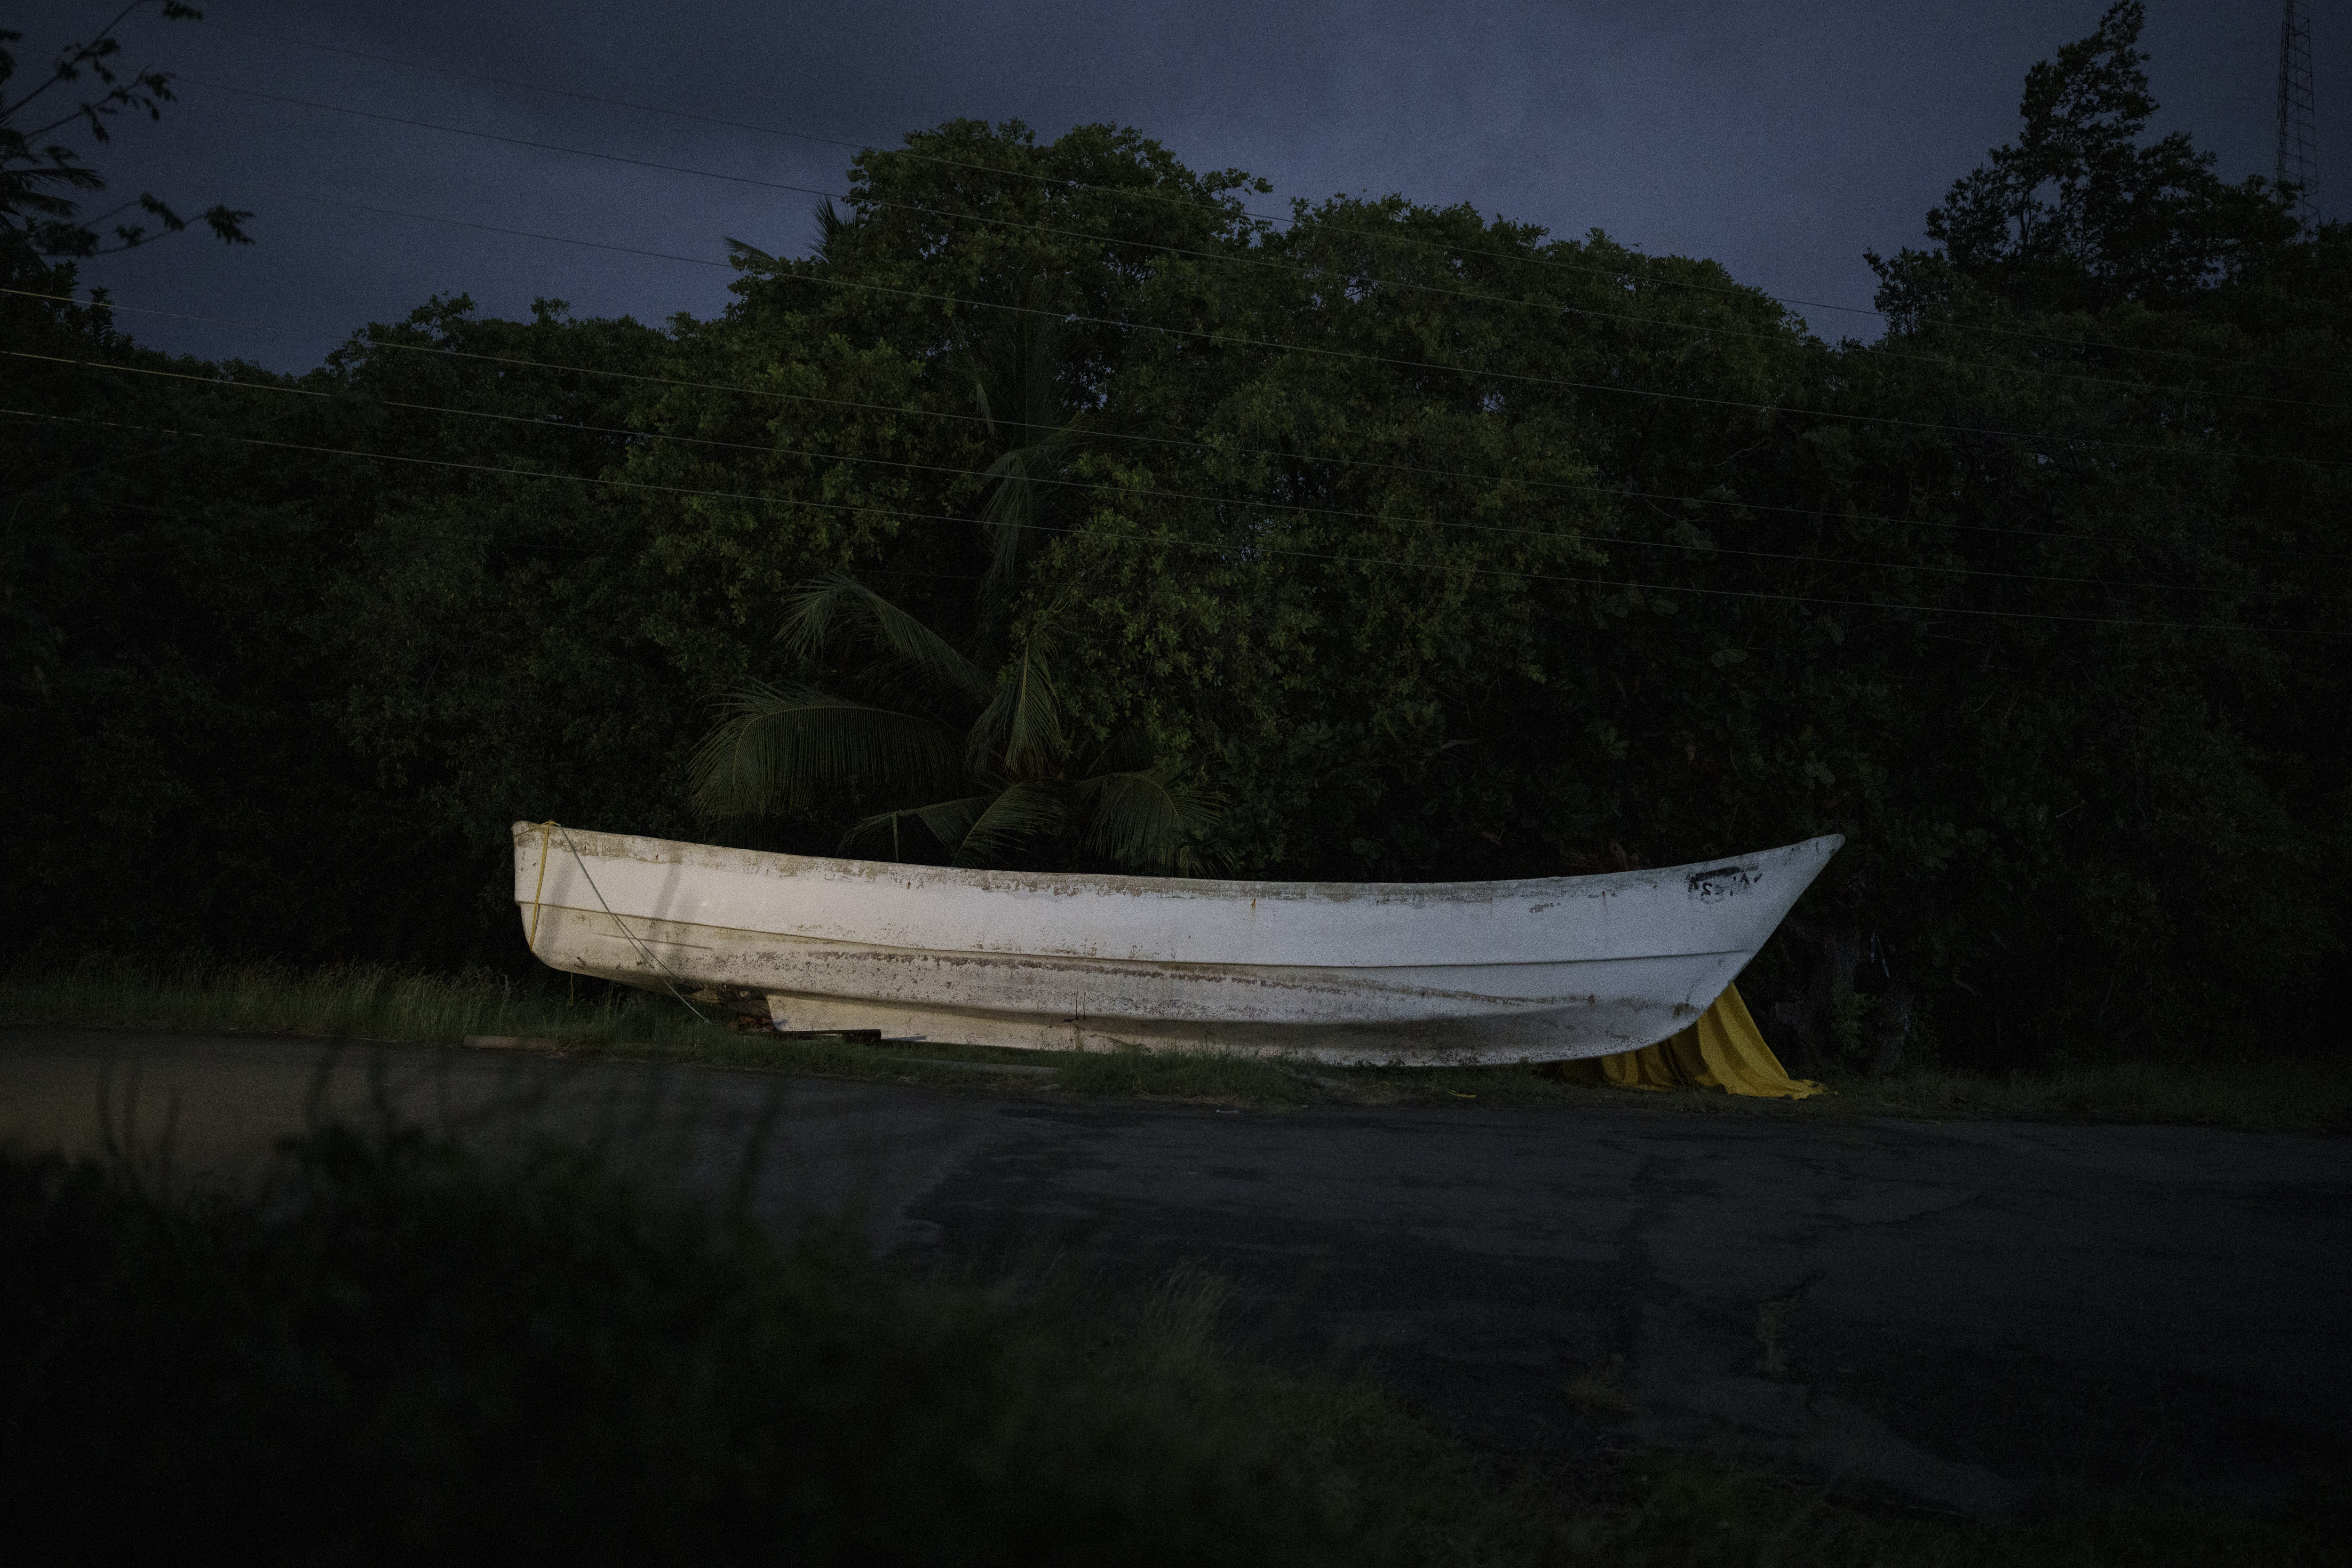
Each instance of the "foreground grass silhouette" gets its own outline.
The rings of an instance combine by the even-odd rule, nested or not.
[[[13,1161],[1,1169],[0,1251],[9,1259],[0,1313],[8,1394],[0,1419],[0,1479],[12,1538],[48,1561],[235,1550],[244,1561],[733,1562],[782,1557],[814,1563],[1338,1562],[1347,1510],[1271,1434],[1207,1397],[1183,1364],[1201,1349],[1179,1301],[1108,1358],[1048,1319],[971,1289],[928,1288],[885,1276],[845,1237],[774,1242],[745,1220],[659,1202],[578,1153],[550,1147],[502,1170],[414,1130],[373,1136],[331,1127],[296,1142],[258,1194],[169,1196],[129,1170]]]
[[[257,1188],[205,1192],[148,1159],[95,1164],[0,1156],[0,1507],[16,1563],[229,1559],[253,1563],[2319,1563],[2340,1542],[2347,1512],[2337,1493],[2275,1520],[2137,1499],[2033,1524],[1979,1525],[1833,1500],[1811,1483],[1639,1454],[1597,1469],[1507,1464],[1447,1439],[1360,1378],[1282,1369],[1221,1342],[1215,1281],[1188,1275],[1139,1298],[909,1279],[871,1263],[847,1233],[779,1239],[738,1213],[691,1205],[583,1152],[552,1144],[493,1162],[416,1129],[326,1126],[290,1142]]]

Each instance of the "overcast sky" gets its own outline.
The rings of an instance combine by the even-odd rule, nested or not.
[[[226,319],[238,326],[126,313],[121,323],[142,341],[180,352],[304,369],[356,326],[401,316],[436,292],[468,292],[486,313],[522,314],[534,294],[562,297],[582,314],[713,315],[726,304],[724,267],[643,258],[323,205],[333,200],[723,262],[723,235],[796,252],[810,233],[810,197],[236,96],[234,88],[740,176],[838,191],[850,149],[465,80],[468,71],[864,145],[959,116],[1024,120],[1045,139],[1088,121],[1134,125],[1196,169],[1240,166],[1275,184],[1261,211],[1342,192],[1457,202],[1575,237],[1594,226],[1645,251],[1713,257],[1740,279],[1791,300],[1866,307],[1874,283],[1860,253],[1918,242],[1924,210],[2013,131],[2025,68],[2096,26],[2101,0],[1654,1],[1523,0],[1080,4],[1045,0],[653,5],[204,0],[205,22],[164,24],[150,9],[127,27],[128,54],[180,73],[180,100],[160,124],[127,123],[90,157],[122,197],[148,188],[186,211],[218,201],[254,210],[255,247],[231,248],[194,233],[85,268],[122,305]],[[2280,5],[2273,0],[2150,0],[2147,37],[2162,130],[2188,129],[2231,178],[2272,171]],[[2340,217],[2352,180],[2352,5],[2323,0],[2314,7],[2323,212]],[[19,89],[37,79],[58,44],[96,32],[121,5],[18,0]],[[1823,336],[1874,335],[1873,317],[1807,309]]]

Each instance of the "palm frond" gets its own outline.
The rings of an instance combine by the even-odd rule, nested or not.
[[[841,841],[845,852],[869,845],[878,846],[887,833],[894,860],[904,853],[901,834],[905,820],[911,817],[934,839],[950,851],[956,866],[982,867],[1003,858],[1036,836],[1058,831],[1067,820],[1064,804],[1045,786],[1014,784],[998,792],[870,816],[853,826]]]
[[[877,705],[929,716],[961,731],[967,729],[982,703],[960,686],[947,687],[929,673],[887,654],[860,662],[842,672],[845,687]]]
[[[887,843],[888,861],[902,862],[905,858],[904,837],[910,817],[915,826],[935,839],[939,837],[921,819],[924,808],[902,808],[874,815],[856,821],[845,833],[838,846],[842,855],[853,856],[871,846],[876,853],[864,858],[879,858],[878,852]],[[982,796],[975,799],[983,805],[988,797]]]
[[[1014,698],[1008,719],[1003,752],[1008,765],[1031,771],[1044,765],[1066,748],[1066,741],[1057,696],[1043,655],[1034,639],[1024,642],[1011,689]]]
[[[983,601],[1001,601],[1016,579],[1019,557],[1041,540],[1070,460],[1082,443],[1082,416],[1071,412],[1072,381],[1061,355],[1048,281],[1037,278],[1024,290],[1023,310],[992,332],[967,345],[975,407],[991,436],[1005,447],[983,475],[992,484],[980,514],[992,558],[982,590]]]
[[[847,574],[835,573],[788,595],[779,637],[795,655],[808,659],[817,658],[842,621],[854,621],[866,639],[913,678],[961,703],[976,707],[988,701],[995,687],[978,667],[924,623]]]
[[[1036,326],[1026,341],[1021,379],[1024,419],[1033,443],[1052,438],[1045,434],[1065,424],[1069,390],[1069,375],[1060,350],[1058,328],[1053,316],[1030,317]],[[1041,290],[1037,302],[1042,307],[1045,300]]]
[[[845,700],[814,689],[753,682],[728,695],[722,705],[723,718],[698,747],[691,763],[694,805],[705,817],[767,815],[815,802],[825,795],[883,784],[923,794],[959,775],[959,748],[954,731],[932,719]]]
[[[975,773],[995,773],[1016,778],[1034,775],[1051,769],[1067,745],[1058,700],[1042,649],[1032,639],[1023,644],[1009,682],[1000,685],[967,735],[966,766]]]
[[[1118,773],[1141,773],[1150,771],[1156,764],[1154,749],[1149,733],[1139,725],[1129,724],[1112,733],[1086,770],[1087,776]]]
[[[1019,448],[1000,455],[985,472],[994,482],[981,509],[980,518],[990,557],[982,589],[983,598],[992,603],[1001,601],[1015,582],[1021,555],[1041,537],[1045,502],[1030,473],[1030,449]]]
[[[1069,383],[1059,347],[1059,331],[1049,281],[1038,277],[1026,285],[1013,310],[1000,318],[988,332],[967,341],[965,353],[977,410],[992,435],[1013,447],[1031,446],[1064,423]]]
[[[1216,868],[1223,858],[1202,852],[1195,842],[1221,816],[1221,796],[1172,783],[1161,769],[1099,773],[1078,784],[1074,791],[1082,825],[1079,849],[1119,866],[1162,875],[1197,875]]]
[[[1059,500],[1074,482],[1067,477],[1068,464],[1079,445],[1075,423],[1035,442],[999,454],[982,476],[993,482],[978,516],[991,559],[982,584],[982,597],[992,602],[1002,600],[1017,581],[1017,569],[1022,557],[1060,526],[1053,520]]]
[[[849,221],[841,215],[830,196],[820,197],[813,208],[814,249],[819,256],[830,256],[831,248],[849,229]]]
[[[961,849],[974,823],[982,816],[996,797],[991,794],[940,802],[926,806],[911,808],[910,813],[952,854]]]
[[[966,828],[950,862],[959,867],[984,867],[1003,862],[1033,837],[1059,832],[1067,823],[1067,806],[1059,791],[1052,785],[1016,782],[997,794]]]

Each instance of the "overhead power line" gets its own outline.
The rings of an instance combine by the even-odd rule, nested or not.
[[[1376,511],[1152,487],[1110,486],[1090,479],[1031,479],[1045,488],[1087,493],[1109,490],[1118,497],[1187,501],[1262,514],[1275,513],[1647,550],[1694,557],[1796,562],[1822,567],[2023,582],[2116,591],[2212,594],[2241,597],[2298,595],[2293,588],[2117,580],[1914,563],[1857,560],[1818,553],[1758,550],[1743,546],[1634,538],[1573,529],[1514,527],[1411,513]],[[986,469],[646,430],[634,426],[589,425],[546,415],[518,415],[396,399],[373,399],[374,406],[526,426],[541,433],[601,436],[932,474],[951,479],[993,479]],[[270,381],[240,381],[149,367],[1,350],[6,357],[106,372],[195,383],[212,388],[273,393],[329,404],[338,400],[335,393]],[[2341,596],[2304,595],[2335,603]]]
[[[1260,542],[1202,541],[1129,531],[1037,525],[1040,533],[1220,552],[1245,552],[1290,559],[1505,580],[1706,597],[1763,601],[1892,613],[2154,629],[2352,637],[2352,630],[2248,626],[2224,622],[2171,621],[1906,604],[1464,566],[1459,562],[1419,562],[1297,550]],[[732,500],[778,507],[856,512],[909,521],[971,524],[971,518],[844,502],[829,502],[758,492],[671,485],[404,455],[2,407],[0,416],[144,434],[219,441],[266,448],[691,498]]]
[[[877,152],[888,156],[1012,179],[1190,207],[1272,225],[1293,224],[1291,215],[1254,212],[1236,201],[1230,207],[1213,199],[1122,185],[1108,185],[918,152],[912,149],[713,116],[538,83],[458,69],[347,47],[291,38],[223,24],[210,29],[278,46],[338,55],[464,80],[697,123],[858,152]],[[2350,374],[2199,354],[2193,352],[2103,342],[1937,317],[1935,323],[1981,335],[2245,368],[2336,377]],[[1412,247],[1528,261],[1553,269],[1620,279],[1618,269],[1471,247],[1454,247],[1389,231],[1333,225],[1332,229]],[[1826,310],[1886,320],[1887,313],[1874,309],[1780,296],[1743,286],[1706,284],[1687,279],[1658,279],[1656,284],[1696,292],[1764,299],[1791,309]]]
[[[1326,284],[1335,276],[1328,268],[1294,263],[1265,255],[1208,249],[870,196],[860,198],[850,192],[640,158],[187,78],[189,84],[238,96],[528,149],[736,184],[865,204],[872,207],[1200,260],[1220,265],[1260,269]],[[1622,322],[1651,330],[1768,342],[1786,342],[1783,333],[1744,329],[1715,321],[1691,321],[1399,279],[1380,279],[1380,289],[1536,312]],[[1910,363],[2177,396],[2207,397],[2352,413],[2352,405],[2212,388],[2188,387],[2019,364],[2006,364],[1879,347],[1875,353]],[[1481,251],[1523,265],[1543,265],[1541,258]]]
[[[1579,484],[1523,475],[1458,469],[1286,449],[1226,446],[1201,439],[1094,429],[1090,440],[1248,458],[1262,458],[1444,480],[1517,485],[1534,489],[1682,507],[1705,507],[1734,511],[2082,543],[2084,534],[1761,502],[1732,496],[1688,495],[1601,483]],[[878,404],[738,383],[705,381],[514,355],[502,355],[376,337],[360,337],[355,341],[372,349],[590,376],[691,391],[716,392],[825,407],[908,416],[957,425],[985,426],[982,416],[903,404]],[[353,334],[129,306],[109,298],[105,309],[322,338],[349,338]],[[2240,553],[2279,559],[2352,561],[2352,557],[2256,548],[2244,548]],[[0,287],[0,292],[75,305],[71,297]]]

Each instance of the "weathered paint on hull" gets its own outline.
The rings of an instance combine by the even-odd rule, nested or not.
[[[1067,1049],[1202,1049],[1291,1055],[1339,1063],[1488,1063],[1571,1059],[1637,1048],[1673,1035],[1724,991],[1843,841],[1833,836],[1727,862],[1596,877],[1474,884],[1310,884],[982,872],[724,849],[517,824],[517,897],[535,952],[553,967],[638,985],[662,985],[660,968],[744,1007],[764,1003],[786,1029],[862,1028],[977,1045]]]

